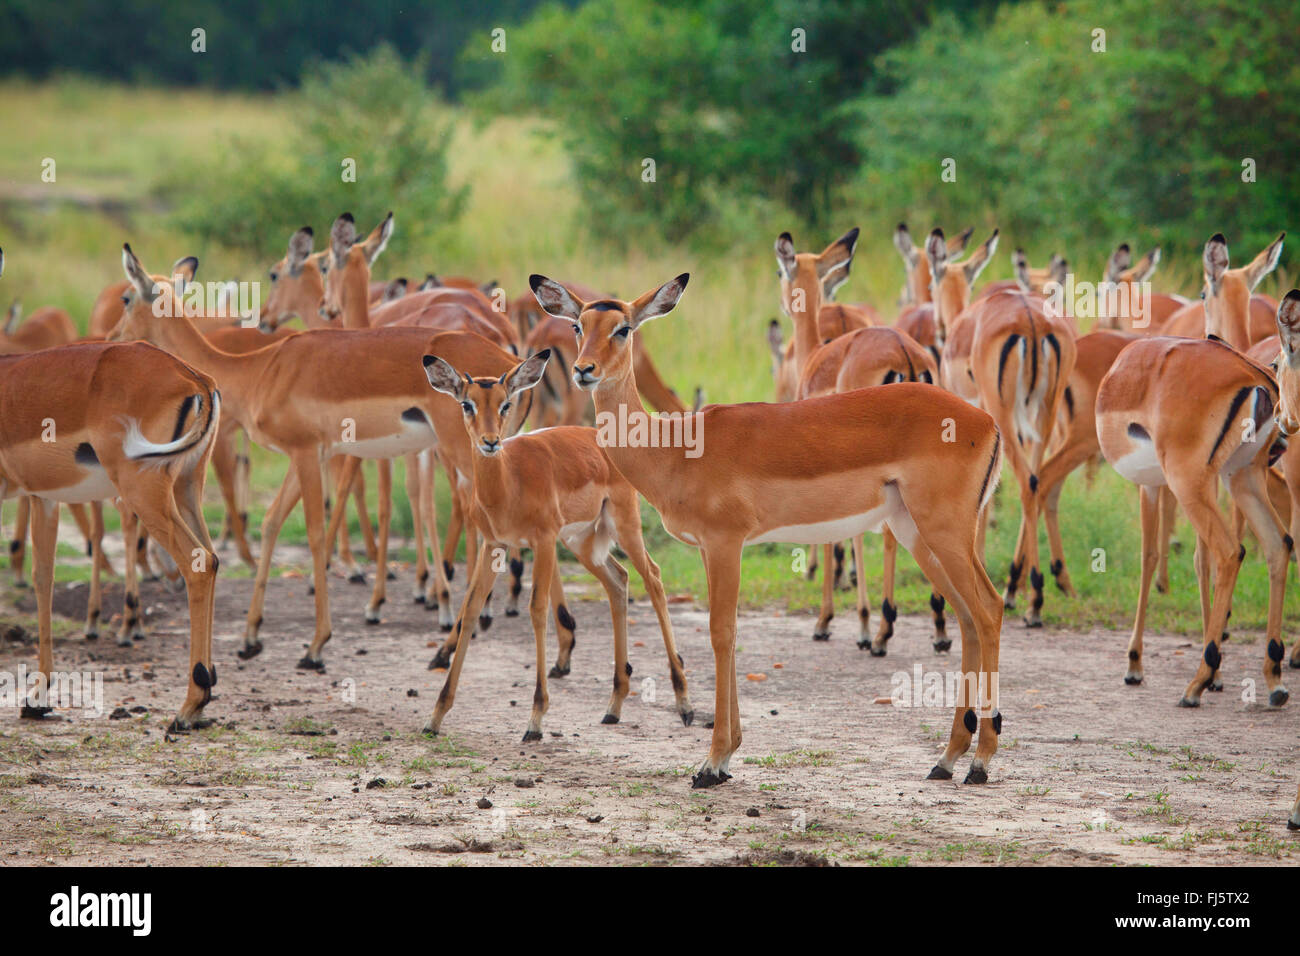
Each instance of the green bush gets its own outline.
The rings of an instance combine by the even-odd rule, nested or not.
[[[433,94],[423,80],[424,64],[404,62],[390,47],[380,46],[366,56],[311,68],[289,103],[290,122],[278,142],[239,141],[205,166],[169,171],[155,189],[177,203],[177,226],[204,238],[264,255],[282,251],[285,236],[304,223],[322,227],[344,210],[352,211],[361,226],[380,221],[389,209],[398,212],[403,240],[418,243],[458,217],[466,191],[448,184],[448,154],[452,127],[436,118]],[[344,160],[355,160],[355,182],[343,181]]]

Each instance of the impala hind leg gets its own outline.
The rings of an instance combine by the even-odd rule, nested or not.
[[[1168,593],[1169,588],[1168,565],[1171,543],[1177,520],[1177,499],[1167,487],[1161,487],[1159,497],[1159,557],[1155,579],[1156,590],[1160,593]]]
[[[614,641],[614,670],[612,691],[601,724],[618,724],[621,718],[622,707],[630,691],[632,670],[628,657],[627,621],[628,573],[609,553],[601,560],[592,554],[592,543],[590,539],[581,545],[576,554],[580,562],[602,585],[606,593],[611,615]]]
[[[438,697],[433,712],[423,728],[424,733],[438,735],[443,721],[453,705],[460,676],[469,647],[472,643],[472,624],[479,611],[480,604],[493,585],[496,577],[488,551],[485,547],[471,575],[468,588],[454,627],[448,641],[456,649],[448,673]]]
[[[131,646],[134,640],[143,640],[145,636],[142,624],[142,610],[141,606],[139,562],[128,552],[125,563],[124,592],[124,608],[117,642],[118,646]],[[135,513],[123,499],[119,507],[121,526],[124,542],[145,542],[144,530]]]
[[[894,634],[894,626],[897,616],[897,609],[894,601],[897,552],[897,540],[887,526],[882,531],[882,596],[881,619],[874,639],[868,639],[865,630],[858,643],[859,648],[865,647],[869,648],[871,655],[877,657],[885,656],[887,652],[887,644]]]
[[[742,737],[738,707],[735,658],[736,628],[743,542],[721,541],[706,543],[701,549],[705,565],[709,594],[710,637],[715,663],[715,716],[709,754],[692,778],[692,787],[697,789],[711,787],[730,779],[729,761],[739,747]]]
[[[244,643],[237,653],[240,659],[248,660],[261,652],[262,644],[259,634],[262,623],[267,588],[275,546],[281,527],[300,497],[298,476],[294,468],[290,467],[273,502],[264,515],[257,574],[247,616]]]
[[[141,468],[128,483],[130,500],[123,502],[137,513],[140,523],[168,554],[184,577],[190,617],[190,667],[187,697],[168,730],[183,731],[197,725],[199,714],[211,698],[217,677],[211,651],[215,581],[219,564],[201,514],[201,501],[206,461],[201,461],[192,475],[183,475],[175,479],[166,471],[147,471]]]
[[[1284,594],[1290,558],[1290,548],[1284,541],[1276,515],[1269,501],[1263,471],[1248,467],[1231,476],[1229,488],[1238,507],[1253,531],[1265,555],[1269,574],[1269,600],[1263,673],[1268,690],[1270,706],[1282,706],[1289,698],[1289,693],[1282,681],[1281,663],[1285,653],[1281,633]]]
[[[293,467],[298,473],[300,492],[312,555],[315,608],[315,634],[306,654],[297,662],[298,669],[324,672],[323,648],[332,635],[328,590],[328,545],[326,535],[324,508],[324,493],[319,459],[315,449],[296,453],[293,457]]]
[[[104,532],[102,502],[94,502],[90,510],[89,521],[89,538],[92,566],[84,635],[87,640],[96,640],[99,636],[99,624],[102,612],[101,565]]]
[[[832,569],[833,560],[832,555],[832,545],[828,543],[822,546],[824,567],[822,595],[822,604],[812,637],[814,641],[826,641],[830,639],[830,622],[834,616],[834,579]]]
[[[424,604],[426,600],[425,590],[428,584],[429,576],[428,557],[425,544],[424,523],[422,518],[419,494],[420,482],[420,471],[419,454],[413,453],[404,456],[404,485],[411,513],[416,559],[415,576],[412,595],[413,603]]]
[[[9,544],[9,566],[14,575],[14,587],[25,589],[28,585],[25,575],[26,542],[30,520],[31,503],[28,496],[24,495],[18,498],[16,509],[16,518],[14,532]]]
[[[856,589],[857,607],[860,631],[858,642],[859,649],[870,647],[871,639],[869,628],[870,612],[870,603],[866,588],[865,574],[864,535],[859,535],[852,539],[852,552]]]
[[[1221,662],[1221,640],[1244,549],[1235,543],[1232,533],[1219,510],[1216,500],[1217,477],[1202,471],[1187,470],[1191,478],[1183,478],[1180,470],[1169,468],[1170,486],[1203,543],[1197,545],[1208,553],[1214,574],[1213,596],[1205,625],[1203,654],[1196,674],[1183,693],[1179,706],[1199,707],[1201,694],[1215,682]]]
[[[24,496],[21,500],[29,503],[28,516],[32,534],[33,562],[32,575],[37,597],[39,647],[37,680],[30,696],[25,698],[20,717],[31,719],[43,718],[51,712],[50,687],[53,671],[51,615],[55,556],[57,541],[59,502]]]
[[[356,497],[359,488],[360,503],[357,507],[359,521],[363,527],[363,536],[369,534],[369,517],[364,504],[364,478],[360,459],[353,456],[336,456],[327,463],[331,482],[323,487],[335,489],[331,500],[333,507],[328,508],[329,548],[333,551],[337,542],[337,554],[344,575],[351,584],[366,584],[365,574],[357,565],[351,548],[347,518],[349,496]],[[373,539],[367,536],[367,554],[373,553]]]
[[[518,599],[522,591],[522,579],[524,572],[524,563],[522,557],[522,550],[513,546],[509,551],[510,582],[506,604],[505,613],[506,617],[514,617],[519,615]]]
[[[225,508],[225,517],[220,546],[224,549],[228,540],[233,539],[241,559],[248,567],[256,569],[256,564],[247,541],[246,530],[246,516],[241,507],[240,490],[241,457],[236,448],[236,435],[241,429],[231,418],[220,423],[213,445],[211,464],[218,480],[218,484]]]
[[[558,652],[556,662],[549,672],[549,677],[553,679],[567,676],[571,671],[571,655],[576,642],[576,623],[567,606],[558,561],[554,565],[550,590],[550,605],[557,631]]]
[[[376,567],[374,584],[371,597],[365,611],[365,620],[367,624],[376,625],[380,623],[380,608],[386,601],[386,583],[388,579],[388,556],[392,503],[391,460],[381,458],[377,463],[379,494],[377,517]]]
[[[435,503],[435,483],[436,461],[432,453],[426,452],[420,455],[421,463],[419,500],[421,516],[424,522],[432,560],[432,576],[425,594],[425,606],[427,610],[438,610],[440,631],[450,632],[454,622],[447,567],[443,562],[440,550]]]
[[[694,711],[690,702],[682,657],[678,652],[659,566],[652,559],[645,548],[640,522],[639,501],[634,494],[629,501],[615,503],[613,512],[618,542],[641,577],[657,617],[664,643],[678,713],[684,725],[689,726],[693,723]]]
[[[1137,609],[1127,653],[1128,667],[1124,682],[1130,685],[1139,685],[1143,679],[1143,638],[1152,577],[1156,570],[1159,557],[1159,514],[1161,505],[1160,496],[1161,487],[1151,486],[1139,486],[1141,539],[1141,575]]]
[[[946,748],[928,779],[950,779],[957,759],[967,751],[978,728],[976,751],[964,782],[970,784],[987,783],[989,765],[996,752],[1003,719],[998,706],[999,655],[1002,602],[995,586],[975,558],[973,521],[965,542],[951,532],[959,523],[940,526],[928,515],[918,527],[910,549],[919,566],[926,569],[936,589],[947,597],[957,617],[962,638],[962,679],[958,682],[954,720]]]

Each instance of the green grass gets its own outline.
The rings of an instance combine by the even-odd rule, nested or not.
[[[97,292],[121,276],[119,245],[127,240],[158,270],[185,253],[201,257],[201,278],[261,279],[270,263],[195,240],[168,224],[173,198],[157,188],[165,172],[184,167],[240,135],[274,143],[288,110],[283,99],[129,87],[73,80],[40,84],[0,81],[0,108],[9,134],[0,138],[0,244],[7,254],[0,303],[21,297],[28,311],[43,304],[63,305],[83,328]],[[471,187],[464,217],[440,231],[436,248],[415,248],[403,239],[401,208],[393,241],[376,266],[376,277],[420,276],[429,271],[497,279],[517,294],[531,271],[584,282],[630,297],[685,270],[695,277],[678,311],[642,332],[666,380],[684,397],[702,384],[709,402],[767,400],[773,395],[765,324],[779,313],[771,249],[774,235],[798,224],[772,221],[762,231],[737,236],[734,250],[712,256],[646,239],[623,250],[590,239],[566,158],[543,123],[517,118],[474,119],[453,111],[457,134],[451,175]],[[1061,505],[1066,562],[1080,597],[1069,601],[1049,583],[1044,618],[1048,624],[1127,629],[1137,595],[1139,531],[1135,488],[1104,467],[1089,490],[1079,472],[1066,483]],[[862,222],[848,209],[837,221],[836,232],[857,222],[864,229],[843,301],[869,301],[891,316],[904,273],[890,239],[894,222]],[[794,568],[794,544],[757,546],[746,551],[742,598],[746,606],[816,607],[821,591]],[[1194,538],[1184,521],[1176,534],[1184,548],[1171,558],[1171,592],[1152,595],[1148,624],[1152,630],[1196,633],[1200,627],[1192,560]],[[642,506],[647,541],[671,591],[707,595],[699,553],[667,537],[650,507]],[[1019,516],[1009,469],[1004,475],[988,540],[988,564],[999,585],[1010,558]],[[1251,553],[1238,583],[1232,629],[1263,628],[1268,587],[1264,567]],[[282,455],[253,449],[253,537],[285,471]],[[928,613],[929,585],[906,553],[899,560],[896,604],[905,612]],[[1195,295],[1199,272],[1195,258],[1179,259],[1167,250],[1155,287]],[[394,558],[411,558],[401,547],[412,527],[400,461],[394,467]],[[1050,247],[1051,237],[1007,237],[984,280],[1010,275],[1008,250],[1022,244],[1031,251]],[[878,612],[880,589],[880,538],[868,537],[868,589]],[[286,522],[280,540],[305,545],[305,528],[300,508]],[[852,592],[836,594],[839,631],[852,629]],[[210,480],[206,515],[215,533],[223,516],[214,481]],[[1062,250],[1088,274],[1101,272],[1101,256]],[[47,155],[58,162],[58,183],[41,184],[39,163]],[[449,513],[449,487],[438,475],[440,529]],[[339,209],[321,209],[313,225],[322,238]],[[300,223],[267,223],[267,233],[285,239]],[[834,237],[795,234],[800,248],[819,247]],[[1090,571],[1096,548],[1106,551],[1106,572]],[[85,569],[62,567],[59,580],[83,579]],[[373,507],[378,492],[372,464],[366,490]],[[1288,602],[1288,627],[1297,622],[1294,600]],[[109,508],[107,526],[116,532],[119,519]],[[922,235],[929,224],[916,222],[912,232]]]

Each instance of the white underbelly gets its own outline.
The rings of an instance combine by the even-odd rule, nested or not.
[[[103,467],[85,467],[85,478],[75,484],[56,489],[50,489],[34,492],[25,492],[48,500],[71,504],[81,504],[99,501],[116,497],[118,492]]]
[[[869,532],[879,532],[894,510],[889,501],[867,512],[826,521],[807,524],[778,527],[747,539],[746,544],[773,542],[801,544],[817,544],[837,542]]]
[[[401,431],[391,435],[349,442],[341,441],[333,443],[330,448],[330,455],[347,455],[359,458],[372,459],[390,459],[421,451],[433,445],[437,439],[433,430],[423,423],[403,424]]]

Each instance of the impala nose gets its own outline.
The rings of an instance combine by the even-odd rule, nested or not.
[[[484,436],[480,441],[480,450],[486,455],[492,455],[499,451],[501,446],[501,441],[499,437],[490,437]]]

